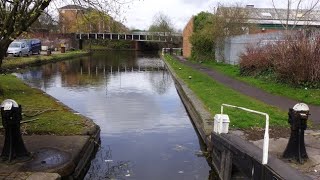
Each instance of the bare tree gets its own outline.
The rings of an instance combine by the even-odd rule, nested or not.
[[[311,15],[312,11],[316,9],[320,2],[320,0],[286,0],[285,2],[281,1],[281,2],[286,4],[286,9],[285,14],[281,13],[281,11],[275,6],[277,6],[274,0],[272,0],[272,4],[278,18],[278,19],[285,30],[294,29],[297,25],[300,20],[305,20],[307,21],[313,18],[309,15]],[[294,21],[291,24],[290,21]],[[288,27],[292,26],[291,27],[291,28]]]
[[[35,22],[31,25],[30,30],[50,30],[50,32],[59,30],[58,29],[58,21],[56,21],[50,13],[46,9],[38,18]]]
[[[12,0],[14,1],[8,0],[0,0],[0,20],[1,18],[0,25],[0,66],[2,65],[2,61],[6,53],[6,51],[10,43],[22,33],[22,32],[27,30],[37,19],[46,8],[52,0],[24,0],[20,1]]]
[[[11,42],[18,37],[32,25],[39,17],[49,5],[54,0],[0,0],[0,68],[4,57],[5,57],[7,49]],[[125,0],[71,0],[75,4],[87,8],[94,8],[107,13],[107,14],[112,11],[115,14],[120,13],[120,7],[125,3],[129,3]]]
[[[233,36],[235,36],[249,33],[251,31],[255,31],[257,27],[256,26],[256,25],[248,22],[248,20],[250,16],[250,11],[247,10],[249,9],[243,8],[240,4],[236,4],[226,7],[223,5],[219,4],[219,6],[213,17],[213,28],[212,32],[214,40],[216,51],[215,53],[223,59],[225,58],[224,55],[224,42],[226,38]]]
[[[152,32],[174,32],[174,28],[170,18],[166,15],[162,13],[157,13],[153,18],[153,24],[149,27],[149,31]]]

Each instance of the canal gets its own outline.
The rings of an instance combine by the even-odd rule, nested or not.
[[[203,180],[212,178],[211,169],[206,160],[203,143],[198,136],[183,105],[175,88],[174,83],[169,72],[165,70],[164,64],[157,54],[150,54],[135,52],[108,51],[94,54],[89,57],[49,64],[33,68],[29,71],[22,74],[21,78],[31,85],[41,89],[59,100],[71,108],[92,119],[101,127],[101,146],[92,163],[85,179],[121,179],[158,180],[171,179],[196,179]]]

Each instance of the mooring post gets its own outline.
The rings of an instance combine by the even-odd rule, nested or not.
[[[1,109],[2,123],[5,130],[5,139],[4,144],[1,155],[2,161],[8,161],[9,163],[14,160],[19,161],[25,161],[30,159],[30,154],[27,150],[24,144],[21,133],[20,128],[20,123],[22,119],[22,110],[21,105],[18,105],[15,100],[9,99],[7,99],[3,101],[1,105]]]
[[[294,107],[289,109],[288,116],[289,116],[288,121],[290,123],[291,127],[291,133],[289,141],[285,150],[283,154],[283,157],[287,159],[296,159],[302,165],[303,161],[308,159],[308,156],[306,150],[304,139],[304,131],[306,130],[307,126],[307,120],[309,115],[309,108],[306,104],[302,103],[297,103]]]

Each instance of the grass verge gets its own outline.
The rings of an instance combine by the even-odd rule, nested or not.
[[[219,63],[211,61],[207,61],[202,64],[208,67],[219,71],[220,72],[229,76],[247,83],[258,88],[263,89],[263,90],[272,94],[283,96],[296,100],[309,104],[320,105],[320,89],[313,89],[293,87],[287,84],[280,83],[275,81],[275,78],[271,76],[259,76],[255,77],[251,76],[241,76],[240,73],[239,67],[237,66],[221,63]]]
[[[205,105],[209,111],[212,115],[220,113],[220,107],[222,103],[233,104],[231,105],[241,106],[259,111],[265,112],[269,114],[270,118],[270,125],[273,126],[288,127],[287,116],[287,112],[282,111],[275,107],[266,104],[241,94],[215,81],[207,75],[193,69],[179,62],[169,55],[165,55],[164,58],[170,65],[176,73],[188,86],[197,96]],[[261,116],[235,109],[228,108],[224,108],[224,112],[229,115],[231,121],[230,124],[231,128],[261,128],[265,126],[265,117]],[[193,77],[189,80],[189,76]]]
[[[42,91],[32,88],[23,83],[21,80],[12,75],[5,75],[1,74],[0,77],[0,87],[1,91],[0,94],[0,100],[1,102],[6,99],[14,99],[18,104],[22,105],[22,110],[24,115],[22,120],[28,120],[38,118],[38,120],[31,122],[23,124],[21,129],[24,134],[43,134],[66,135],[72,135],[81,134],[85,129],[87,122],[84,118],[73,113],[67,108],[56,102],[55,100],[48,96],[44,95]]]
[[[3,69],[11,69],[24,67],[26,66],[39,65],[52,62],[69,59],[83,56],[89,53],[85,51],[69,51],[65,53],[63,53],[51,54],[50,56],[42,55],[35,55],[27,57],[8,57],[4,59],[2,66]]]

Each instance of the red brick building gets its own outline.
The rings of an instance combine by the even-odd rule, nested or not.
[[[185,27],[183,31],[183,57],[188,58],[192,55],[191,54],[192,44],[190,42],[190,38],[193,32],[194,26],[194,17],[191,17],[191,18]]]
[[[75,33],[71,28],[78,19],[82,18],[83,15],[86,10],[86,9],[80,6],[74,5],[68,5],[58,9],[59,14],[59,18],[60,32],[63,33]]]

